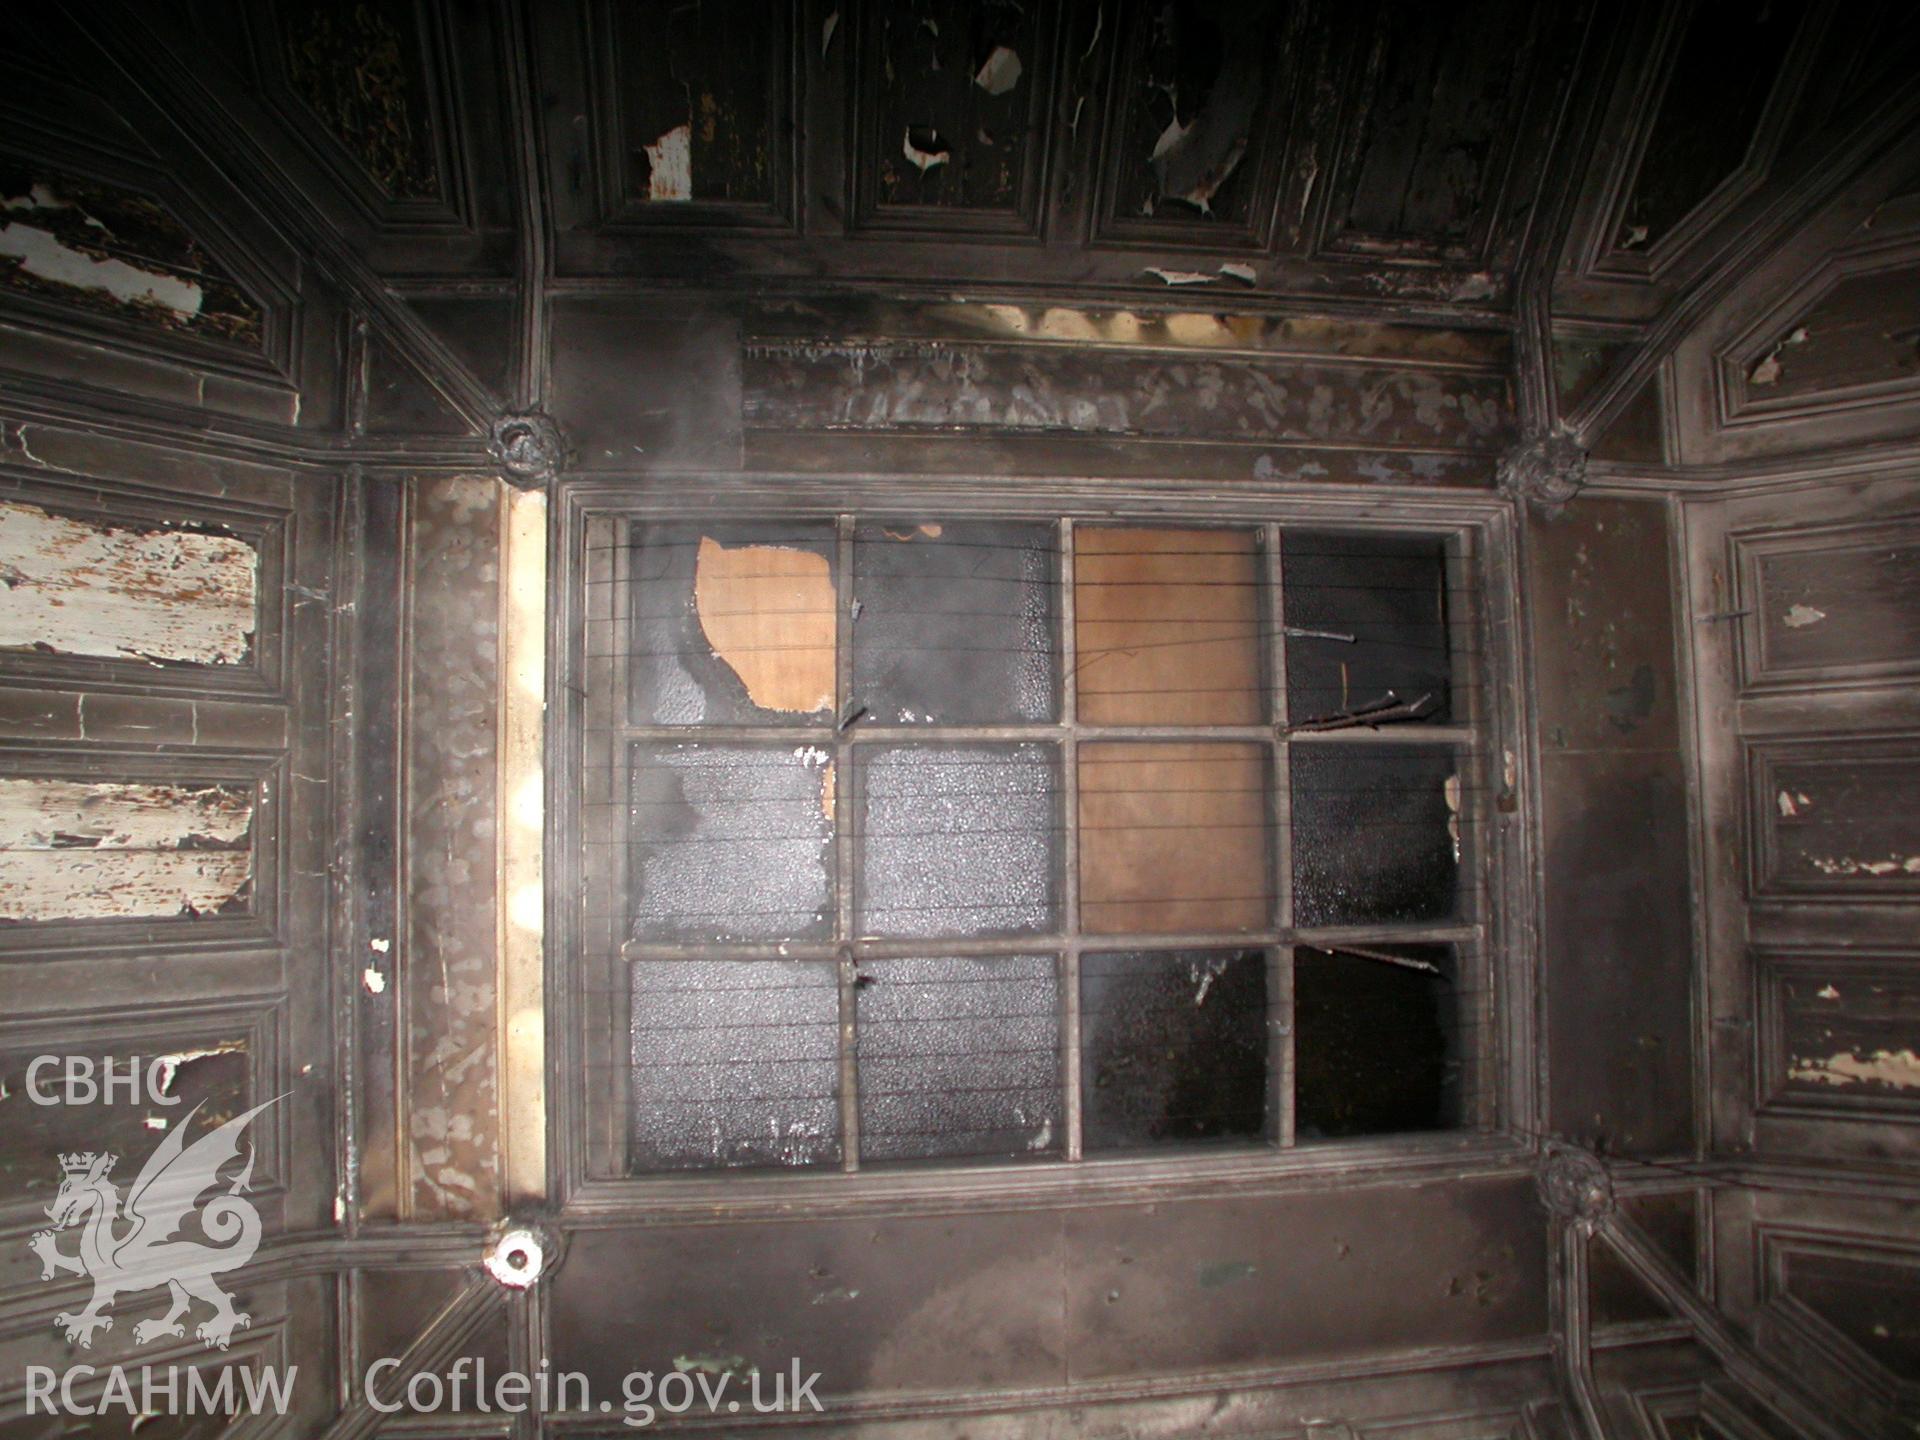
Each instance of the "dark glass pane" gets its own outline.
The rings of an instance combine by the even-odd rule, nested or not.
[[[1295,922],[1301,926],[1452,919],[1458,916],[1462,822],[1455,756],[1450,751],[1358,744],[1298,742],[1290,748]]]
[[[853,629],[853,704],[879,723],[985,724],[1050,721],[1056,714],[1055,553],[1051,526],[989,523],[923,524],[865,524],[857,531],[854,567],[858,610]]]
[[[1406,706],[1420,721],[1445,722],[1452,718],[1452,672],[1445,544],[1440,539],[1399,536],[1285,533],[1282,544],[1289,722],[1298,726],[1363,711]]]
[[[1055,961],[1046,955],[997,958],[879,960],[861,964],[857,1003],[861,1153],[870,1160],[1058,1153],[1062,1141],[1058,1000]]]
[[[1189,1141],[1261,1137],[1267,1127],[1267,956],[1259,951],[1186,951],[1084,955],[1081,970],[1083,1144],[1087,1151]]]
[[[861,751],[858,796],[858,933],[864,936],[980,936],[1048,932],[1058,924],[1058,754],[1051,744],[876,746]]]
[[[635,525],[627,560],[631,577],[631,713],[636,723],[665,725],[818,723],[831,717],[835,697],[837,604],[834,573],[835,531],[829,524],[738,524],[713,526]]]
[[[1297,1141],[1430,1130],[1458,1124],[1461,1094],[1460,1006],[1452,982],[1454,966],[1449,947],[1425,945],[1366,946],[1371,955],[1300,947],[1294,963],[1295,1125]],[[1392,963],[1383,954],[1431,966],[1431,970]]]
[[[634,1172],[734,1166],[828,1164],[841,1158],[837,1094],[838,978],[831,963],[712,961],[648,961],[629,965],[632,990],[630,1165]]]
[[[662,743],[631,747],[628,817],[629,907],[631,937],[651,941],[717,942],[817,938],[832,934],[832,763],[824,750],[811,747]]]

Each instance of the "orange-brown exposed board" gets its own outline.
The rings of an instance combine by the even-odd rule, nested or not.
[[[1079,719],[1086,724],[1249,724],[1262,720],[1258,589],[1253,535],[1242,530],[1086,528],[1077,531],[1075,596]]]
[[[1096,934],[1258,930],[1270,925],[1266,748],[1248,743],[1107,742],[1083,744],[1079,750],[1079,786],[1081,917],[1083,929]]]
[[[702,536],[696,563],[694,599],[704,633],[715,654],[739,675],[753,703],[765,709],[809,714],[832,707],[836,659],[836,598],[826,557],[782,546],[754,545],[728,547]]]

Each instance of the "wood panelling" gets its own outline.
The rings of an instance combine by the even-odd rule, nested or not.
[[[1751,612],[1741,617],[1739,654],[1743,691],[1748,693],[1785,687],[1895,679],[1920,673],[1920,517],[1900,517],[1872,523],[1775,530],[1732,537],[1730,569],[1737,578],[1736,607]]]
[[[1754,954],[1759,1011],[1756,1054],[1759,1071],[1757,1091],[1767,1112],[1846,1118],[1863,1121],[1913,1123],[1920,1105],[1920,954],[1892,952],[1869,954],[1847,951],[1760,950]]]
[[[154,750],[83,744],[25,746],[16,740],[0,748],[0,960],[64,952],[82,957],[110,944],[176,951],[266,941],[277,931],[285,771],[279,756],[198,748],[180,756]]]
[[[236,495],[179,495],[106,481],[90,486],[71,476],[39,478],[26,466],[0,466],[0,561],[7,588],[0,600],[0,685],[66,684],[94,689],[230,697],[278,695],[286,683],[287,566],[292,536],[289,509]],[[59,466],[61,455],[52,448],[43,459]],[[29,439],[22,457],[36,458]]]
[[[947,237],[967,232],[1039,234],[1055,111],[1053,69],[1062,16],[1058,0],[1026,6],[978,6],[958,0],[924,0],[915,6],[866,8],[850,14],[846,26],[854,71],[850,210],[856,229],[914,230]]]
[[[1748,762],[1753,896],[1757,898],[1825,898],[1859,903],[1920,900],[1920,737],[1848,734],[1816,739],[1753,743]]]

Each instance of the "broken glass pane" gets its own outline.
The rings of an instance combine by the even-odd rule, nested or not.
[[[861,963],[857,996],[861,1156],[873,1160],[1058,1154],[1061,1143],[1061,1082],[1055,961],[1050,955],[995,958],[877,960]]]
[[[1302,926],[1453,919],[1461,916],[1460,881],[1464,823],[1455,757],[1451,750],[1325,742],[1296,742],[1291,748],[1294,907],[1296,923]]]
[[[1057,927],[1058,754],[1046,744],[863,746],[859,768],[857,925],[860,936],[980,936],[1048,932]]]
[[[1452,718],[1452,670],[1445,542],[1436,538],[1355,534],[1304,534],[1289,531],[1282,541],[1289,722],[1294,725],[1320,723],[1359,713],[1390,713],[1410,721],[1446,722]]]
[[[1079,720],[1088,724],[1254,724],[1265,714],[1262,654],[1265,643],[1255,537],[1251,531],[1192,529],[1166,530],[1090,527],[1075,531],[1076,682]]]
[[[824,937],[832,933],[834,763],[826,750],[818,747],[663,742],[632,745],[629,754],[628,855],[630,936],[635,940],[689,942],[765,941]]]
[[[838,977],[832,963],[705,961],[641,961],[629,965],[632,993],[630,1168],[635,1172],[727,1166],[831,1164],[840,1160],[841,1146],[838,1123]]]
[[[1185,1141],[1261,1137],[1267,1127],[1267,955],[1259,950],[1086,954],[1081,967],[1083,1142],[1087,1151]]]
[[[1367,945],[1363,953],[1302,947],[1296,951],[1294,974],[1295,1075],[1295,1128],[1298,1141],[1444,1129],[1460,1122],[1463,1072],[1460,1026],[1465,1012],[1453,987],[1454,959],[1445,945]],[[1397,964],[1381,956],[1392,956],[1415,965]]]
[[[968,522],[862,525],[856,535],[852,703],[880,724],[976,724],[1050,721],[1056,714],[1057,669],[1054,630],[1055,560],[1052,526]]]
[[[835,701],[837,614],[834,528],[827,524],[756,523],[717,526],[635,525],[631,532],[631,711],[635,723],[664,725],[817,723],[830,717]]]
[[[1087,932],[1100,934],[1256,931],[1271,924],[1272,871],[1269,856],[1269,751],[1264,745],[1237,743],[1116,742],[1083,744],[1078,751],[1082,925]]]

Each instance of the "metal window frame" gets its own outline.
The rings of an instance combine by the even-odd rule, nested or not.
[[[1537,1131],[1537,1077],[1515,1058],[1533,1054],[1537,1026],[1530,824],[1519,801],[1528,764],[1519,699],[1522,674],[1511,508],[1477,491],[1378,496],[1261,484],[1232,489],[1058,478],[954,483],[891,475],[833,479],[702,474],[632,481],[569,481],[557,491],[550,572],[548,902],[549,1191],[571,1216],[754,1214],[1076,1203],[1101,1194],[1323,1184],[1333,1177],[1503,1172],[1525,1163]],[[836,787],[836,926],[833,940],[753,945],[604,945],[597,954],[607,999],[595,1002],[586,952],[582,810],[587,722],[598,693],[625,698],[586,640],[597,625],[625,652],[623,546],[603,555],[589,550],[588,530],[634,522],[691,523],[718,518],[835,525],[838,695],[850,689],[853,517],[875,521],[987,519],[1049,523],[1059,541],[1061,709],[1057,723],[998,726],[857,726],[699,727],[702,740],[788,741],[831,748],[842,783]],[[610,1097],[589,1078],[624,1027],[627,959],[720,955],[837,963],[843,1166],[628,1174],[590,1159],[626,1147],[626,1087]],[[1039,1160],[935,1160],[860,1170],[853,1014],[857,963],[892,956],[988,956],[998,953],[1057,954],[1066,1140],[1057,1156]],[[1062,824],[1061,931],[981,941],[858,941],[852,925],[852,778],[857,750],[870,743],[1040,740],[1059,748]],[[1268,957],[1272,1127],[1268,1145],[1086,1160],[1081,1142],[1079,959],[1084,952],[1199,948],[1262,950]],[[1262,559],[1269,722],[1254,726],[1081,726],[1073,674],[1073,532],[1085,525],[1255,530]],[[1080,935],[1077,897],[1077,746],[1094,740],[1256,740],[1269,746],[1274,925],[1267,931],[1185,935]],[[1283,529],[1329,528],[1448,537],[1449,585],[1472,598],[1473,661],[1466,716],[1447,726],[1286,734],[1284,605],[1278,538]],[[1454,1131],[1293,1144],[1292,947],[1453,941],[1476,959],[1477,1109]],[[1453,750],[1480,805],[1462,814],[1480,840],[1468,853],[1476,901],[1469,923],[1296,928],[1292,922],[1288,767],[1294,746],[1383,744]],[[621,714],[620,739],[689,738],[689,727],[632,726]]]

